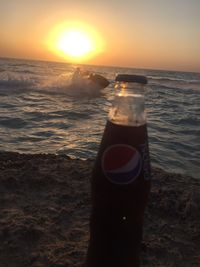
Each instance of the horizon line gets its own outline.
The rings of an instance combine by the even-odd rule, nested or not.
[[[134,69],[139,70],[144,70],[159,71],[174,72],[189,73],[193,73],[200,74],[200,71],[186,71],[171,69],[167,69],[143,68],[134,67],[126,66],[109,65],[99,64],[100,65],[96,64],[76,63],[63,61],[51,60],[40,59],[26,58],[10,57],[4,56],[0,56],[0,59],[6,59],[11,60],[13,59],[18,60],[33,61],[50,62],[55,63],[59,63],[75,65],[80,65],[101,67],[118,68]]]

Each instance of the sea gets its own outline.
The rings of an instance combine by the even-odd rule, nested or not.
[[[63,63],[16,59],[0,58],[0,150],[24,153],[44,153],[65,154],[73,158],[85,159],[95,158],[105,125],[108,112],[114,97],[115,76],[120,73],[127,74],[138,74],[147,76],[148,80],[145,96],[151,162],[152,166],[158,167],[169,172],[173,172],[200,178],[200,73],[170,71],[128,68],[85,65],[78,65]],[[108,87],[95,94],[91,92],[83,92],[74,88],[69,88],[70,78],[76,67],[80,67],[83,70],[99,74],[107,78],[110,83]]]

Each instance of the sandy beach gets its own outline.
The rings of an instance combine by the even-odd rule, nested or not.
[[[79,267],[83,265],[89,236],[88,230],[90,207],[90,185],[89,181],[93,164],[93,160],[84,161],[70,158],[66,156],[59,156],[48,154],[29,154],[25,155],[11,152],[0,152],[0,159],[0,267]],[[148,207],[145,215],[144,236],[142,246],[142,262],[141,266],[152,267],[200,267],[200,180],[175,174],[165,172],[157,168],[153,168],[152,190]]]

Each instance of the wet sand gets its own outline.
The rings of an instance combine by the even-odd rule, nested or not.
[[[0,159],[0,267],[81,267],[84,261],[89,235],[88,229],[90,206],[90,186],[89,181],[93,164],[92,160],[84,161],[71,159],[66,156],[46,155],[23,155],[16,153],[0,152]],[[168,173],[153,167],[152,189],[148,207],[145,215],[144,236],[142,246],[142,262],[141,266],[152,267],[200,267],[200,180],[176,174]]]

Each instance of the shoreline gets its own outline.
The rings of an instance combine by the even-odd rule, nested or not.
[[[1,211],[0,220],[0,267],[27,267],[31,266],[40,267],[81,267],[84,261],[89,237],[90,189],[89,181],[94,160],[87,160],[71,159],[66,155],[43,154],[21,154],[13,152],[4,152],[0,151],[0,207]],[[141,260],[141,267],[170,267],[196,267],[200,266],[200,180],[179,174],[168,173],[158,168],[152,168],[152,186],[149,203],[145,214],[145,218]]]

